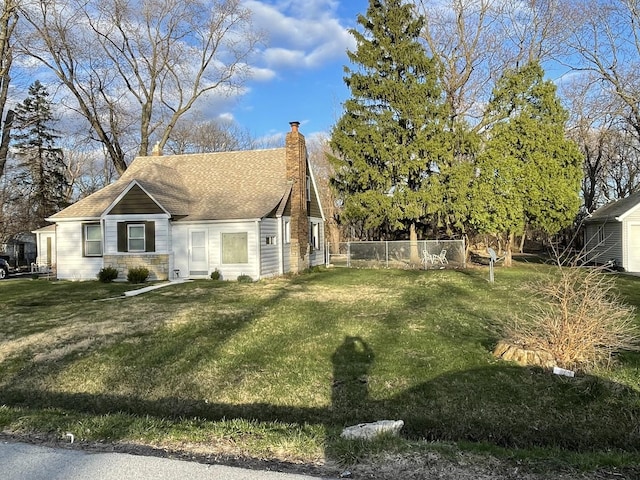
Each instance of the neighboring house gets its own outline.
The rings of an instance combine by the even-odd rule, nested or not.
[[[37,253],[36,246],[36,236],[29,232],[21,232],[10,237],[5,244],[0,244],[0,256],[6,259],[13,268],[28,268],[32,262],[35,262]]]
[[[304,136],[298,132],[299,122],[291,122],[291,131],[287,134],[285,148],[245,151],[163,156],[156,148],[151,156],[136,158],[119,180],[48,218],[55,226],[52,254],[55,258],[57,278],[77,280],[94,279],[103,267],[116,267],[120,278],[126,278],[129,268],[144,266],[151,271],[150,279],[205,278],[218,269],[223,279],[235,279],[242,274],[256,279],[292,272],[297,273],[311,266],[324,264],[324,218],[315,182],[308,161]],[[46,242],[45,231],[39,237]]]
[[[627,197],[610,203],[594,211],[584,222],[584,239],[586,259],[597,264],[603,264],[612,263],[616,266],[630,272],[640,272],[640,191]]]

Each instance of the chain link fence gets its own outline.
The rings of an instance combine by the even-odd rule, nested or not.
[[[425,269],[456,268],[464,268],[466,264],[465,245],[464,240],[420,240],[416,242],[406,241],[365,241],[345,242],[327,246],[327,259],[329,264],[338,267],[361,268],[389,268],[410,269],[421,268]]]

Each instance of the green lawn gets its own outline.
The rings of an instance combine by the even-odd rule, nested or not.
[[[171,286],[136,297],[116,298],[131,285],[17,280],[0,282],[0,426],[4,432],[62,438],[69,431],[78,440],[135,443],[210,454],[313,463],[328,458],[349,463],[369,450],[420,451],[447,445],[536,463],[539,459],[587,468],[640,463],[640,354],[627,353],[613,369],[571,379],[533,368],[522,368],[496,360],[490,355],[498,337],[498,324],[528,309],[527,293],[518,288],[527,280],[550,273],[549,267],[520,265],[510,269],[497,269],[495,285],[487,283],[488,269],[413,271],[336,269],[251,284],[199,281]],[[403,440],[388,440],[368,446],[339,439],[343,426],[383,419],[404,419]],[[618,283],[627,302],[640,307],[640,278],[621,276]]]

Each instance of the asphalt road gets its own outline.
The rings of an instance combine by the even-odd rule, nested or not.
[[[318,480],[318,477],[267,471],[259,471],[219,465],[211,465],[165,458],[141,456],[122,453],[92,453],[79,450],[59,449],[35,445],[2,441],[0,445],[0,478],[6,480],[212,480]]]

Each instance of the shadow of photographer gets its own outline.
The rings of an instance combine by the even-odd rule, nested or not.
[[[369,403],[369,374],[375,359],[374,352],[361,337],[347,336],[331,357],[333,368],[333,373],[331,410],[332,424],[337,425],[347,422],[363,422],[368,421]]]

